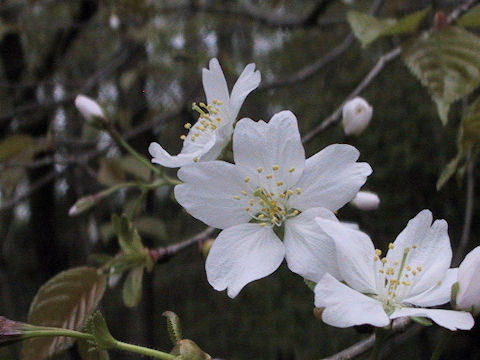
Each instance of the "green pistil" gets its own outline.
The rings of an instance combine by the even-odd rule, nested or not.
[[[406,248],[404,249],[404,253],[402,259],[402,260],[399,271],[397,278],[397,287],[400,282],[400,279],[405,265],[408,254],[409,254],[410,248]]]

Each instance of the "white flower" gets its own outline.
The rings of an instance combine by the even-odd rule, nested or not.
[[[315,306],[325,309],[322,315],[323,321],[333,326],[342,327],[364,324],[369,324],[379,327],[387,326],[391,319],[407,316],[430,318],[438,324],[451,330],[460,329],[470,329],[474,323],[471,313],[449,310],[423,308],[443,304],[449,301],[451,285],[456,281],[458,269],[449,269],[452,253],[447,230],[447,223],[443,220],[436,220],[433,224],[431,211],[423,210],[407,224],[406,228],[400,233],[394,243],[389,245],[389,249],[385,257],[381,258],[381,251],[375,249],[371,240],[365,233],[344,227],[337,220],[316,219],[322,230],[334,239],[339,270],[345,285],[329,274],[324,275],[315,288]]]
[[[78,95],[75,99],[75,105],[80,112],[85,118],[87,121],[91,122],[98,118],[105,119],[105,115],[102,109],[97,102],[90,98],[84,95]]]
[[[153,158],[152,162],[166,167],[175,168],[196,162],[216,159],[230,140],[233,130],[233,126],[242,104],[249,93],[259,86],[261,78],[260,72],[255,70],[255,64],[248,64],[239,77],[230,95],[224,75],[217,59],[213,58],[209,64],[210,69],[203,69],[203,84],[208,104],[194,104],[194,109],[200,113],[199,120],[193,125],[186,123],[185,128],[189,130],[187,135],[181,135],[184,142],[180,154],[173,156],[169,154],[157,143],[150,143],[149,151]]]
[[[242,119],[236,126],[233,138],[233,152],[235,164],[219,161],[204,162],[181,168],[177,174],[184,183],[175,187],[175,198],[190,214],[211,226],[223,229],[212,246],[206,262],[207,277],[211,285],[218,290],[228,289],[228,296],[235,297],[244,286],[250,282],[264,277],[276,270],[285,256],[290,269],[308,279],[318,281],[325,270],[336,274],[333,242],[319,230],[314,221],[315,217],[335,218],[332,213],[351,200],[371,172],[370,166],[365,163],[356,163],[360,153],[354,147],[347,145],[331,145],[306,160],[295,116],[289,111],[281,111],[268,122]]]
[[[460,265],[458,273],[458,283],[459,287],[456,299],[456,308],[459,309],[469,311],[476,315],[480,312],[480,283],[479,279],[480,273],[480,246],[472,250],[465,258]]]
[[[380,199],[376,193],[365,191],[359,191],[352,201],[351,200],[351,204],[358,208],[358,209],[366,211],[374,210],[378,208],[380,204]]]
[[[356,97],[348,102],[343,106],[342,115],[343,113],[343,123],[344,131],[345,135],[349,136],[354,135],[360,135],[367,127],[372,117],[373,110],[371,106],[364,99],[360,97]]]

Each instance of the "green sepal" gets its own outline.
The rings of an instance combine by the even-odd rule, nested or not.
[[[166,317],[167,321],[167,327],[171,341],[175,347],[179,341],[182,340],[182,331],[181,326],[180,319],[177,314],[171,311],[165,311],[162,315]]]
[[[431,326],[433,325],[432,321],[426,318],[422,317],[410,316],[409,318],[413,321],[423,326]]]

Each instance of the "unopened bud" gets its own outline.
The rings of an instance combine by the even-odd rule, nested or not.
[[[452,291],[452,295],[454,302],[453,306],[458,310],[464,310],[469,311],[473,314],[476,315],[480,313],[480,281],[478,280],[480,275],[480,245],[468,253],[460,265],[458,272],[458,287],[457,291]]]
[[[360,135],[368,126],[372,117],[373,110],[371,106],[364,99],[360,97],[356,97],[345,104],[342,109],[344,133],[348,136],[355,135]]]
[[[201,253],[204,258],[208,258],[207,257],[213,244],[215,240],[210,238],[204,241],[199,244]]]
[[[447,16],[446,16],[444,12],[440,11],[439,11],[435,13],[434,18],[434,26],[435,30],[441,30],[446,27],[448,26]]]
[[[92,99],[84,95],[78,95],[75,100],[75,105],[80,112],[86,120],[88,124],[95,128],[102,130],[106,121],[106,117],[102,109],[98,103]]]
[[[77,200],[75,204],[69,209],[69,216],[74,217],[80,215],[84,213],[94,206],[99,202],[105,198],[111,193],[110,189],[106,190],[98,193],[86,196]]]
[[[357,194],[351,202],[351,204],[361,210],[368,211],[374,210],[378,208],[380,204],[380,199],[376,193],[365,191],[361,191],[357,193]]]
[[[22,331],[23,327],[23,323],[13,321],[6,318],[0,315],[0,346],[8,345],[15,342],[22,340],[24,337],[24,332]]]

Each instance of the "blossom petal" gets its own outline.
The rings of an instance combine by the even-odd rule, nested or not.
[[[463,330],[468,330],[472,328],[474,324],[474,320],[471,314],[467,312],[450,310],[417,308],[402,308],[394,311],[390,316],[391,319],[408,316],[421,317],[425,317],[429,318],[439,325],[453,331],[458,329]]]
[[[307,279],[318,283],[325,273],[329,273],[337,279],[341,279],[336,259],[335,250],[335,242],[326,233],[322,231],[315,221],[315,217],[319,217],[336,221],[335,216],[329,210],[322,208],[312,208],[289,220],[285,224],[285,229],[284,242],[286,250],[286,259],[289,269]]]
[[[179,204],[183,206],[191,215],[209,225],[221,229],[242,223],[247,223],[250,219],[250,215],[244,210],[248,204],[248,199],[241,196],[241,192],[244,188],[245,184],[239,175],[235,166],[226,162],[220,161],[208,161],[194,164],[194,165],[182,167],[178,173],[178,177],[183,183],[175,187],[175,196]]]
[[[301,140],[295,115],[289,111],[283,111],[274,115],[268,123],[261,121],[256,122],[250,119],[242,119],[237,123],[233,137],[233,152],[236,165],[242,168],[246,176],[252,177],[252,182],[272,192],[289,188],[295,185],[304,169],[305,161],[305,153]],[[282,181],[282,185],[279,189],[277,185],[278,181]],[[258,167],[263,169],[259,174]]]
[[[349,227],[342,225],[338,220],[334,221],[317,217],[315,220],[322,230],[330,236],[334,240],[336,249],[336,258],[339,265],[339,269],[342,279],[350,286],[359,292],[375,294],[377,292],[376,288],[374,260],[375,250],[372,242],[368,235],[360,231],[355,230]]]
[[[478,246],[468,253],[460,265],[458,275],[459,289],[456,300],[457,309],[473,310],[476,315],[479,311],[480,295],[480,282],[477,276],[480,274],[480,263],[479,259],[480,255],[480,246]]]
[[[302,191],[301,195],[292,199],[292,206],[300,210],[304,210],[313,207],[325,207],[332,211],[336,211],[352,199],[366,180],[367,176],[371,174],[372,170],[370,166],[366,163],[360,163],[356,162],[359,156],[359,151],[350,145],[334,144],[325,148],[318,153],[306,160],[305,169],[297,185]]]
[[[218,128],[213,132],[212,137],[212,142],[213,142],[211,146],[207,145],[203,155],[201,156],[200,160],[203,161],[216,160],[230,140],[233,130],[233,126],[230,122]]]
[[[237,117],[239,110],[246,98],[250,92],[257,88],[260,83],[261,79],[261,75],[259,71],[255,71],[255,65],[256,64],[252,63],[247,65],[239,77],[234,86],[231,93],[230,97],[230,101],[232,108],[232,113],[233,117]]]
[[[376,300],[358,292],[343,284],[329,274],[326,274],[317,284],[314,289],[315,295],[315,306],[321,308],[325,308],[322,314],[322,320],[326,323],[330,325],[343,328],[363,324],[370,324],[379,327],[387,326],[390,321],[380,302]]]
[[[153,158],[151,161],[165,167],[172,168],[176,168],[184,166],[193,163],[193,158],[200,158],[203,154],[209,148],[205,147],[206,148],[201,147],[194,151],[192,148],[190,152],[185,152],[174,156],[170,155],[159,143],[152,142],[149,147],[149,152]]]
[[[203,85],[207,100],[207,103],[210,104],[215,100],[221,101],[224,105],[230,105],[230,98],[227,83],[224,75],[220,65],[216,58],[212,58],[209,63],[209,68],[207,69],[204,68],[202,72],[202,77]]]
[[[405,266],[409,266],[414,269],[419,266],[421,270],[412,279],[412,284],[410,294],[412,296],[419,294],[429,289],[439,281],[443,280],[447,270],[450,266],[452,253],[448,232],[448,224],[443,220],[436,220],[432,225],[432,213],[428,210],[423,210],[414,218],[409,221],[406,227],[398,236],[394,243],[394,248],[388,251],[387,256],[387,261],[389,265],[395,262],[401,263],[404,256],[404,249],[409,248],[408,255],[406,259]]]
[[[403,302],[417,306],[424,307],[428,307],[445,304],[450,301],[451,297],[451,287],[457,280],[458,268],[453,268],[448,270],[444,279],[439,283],[441,284],[436,283],[433,287],[419,294],[404,299]]]
[[[246,284],[253,281],[267,276],[276,270],[279,266],[284,258],[285,250],[283,244],[278,238],[270,227],[262,227],[258,224],[247,223],[230,227],[222,231],[213,244],[206,261],[206,270],[209,283],[217,290],[221,291],[228,288],[228,296],[234,298]]]

